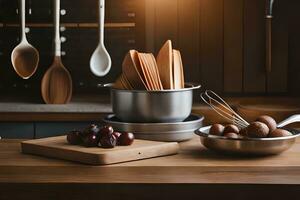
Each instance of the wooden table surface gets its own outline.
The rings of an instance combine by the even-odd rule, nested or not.
[[[1,194],[11,194],[16,195],[16,199],[22,193],[14,193],[15,188],[22,187],[24,193],[21,197],[31,197],[24,188],[28,188],[31,192],[35,190],[47,192],[52,191],[61,192],[63,196],[66,193],[74,198],[74,187],[79,187],[98,190],[98,186],[105,187],[105,195],[110,195],[108,185],[115,187],[127,188],[127,192],[142,187],[140,191],[155,190],[155,185],[162,190],[165,187],[166,192],[172,189],[173,196],[179,191],[184,192],[178,189],[190,186],[184,191],[193,190],[189,192],[194,194],[202,189],[206,191],[212,191],[218,189],[226,193],[231,190],[240,189],[233,196],[237,198],[244,195],[248,192],[256,189],[261,191],[261,195],[269,196],[269,190],[262,189],[270,187],[271,191],[276,190],[272,195],[283,192],[294,195],[296,191],[300,192],[300,140],[289,150],[280,155],[265,157],[250,157],[246,158],[220,155],[205,149],[200,143],[199,138],[195,137],[192,141],[181,143],[181,149],[179,154],[171,156],[149,159],[106,166],[91,166],[60,160],[46,158],[37,156],[27,155],[20,153],[20,140],[4,140],[0,141],[0,199],[10,199],[10,196],[1,196]],[[149,198],[144,192],[137,192],[141,198]],[[118,199],[119,196],[115,194],[112,199]],[[42,196],[46,199],[50,196]],[[282,188],[278,191],[276,187]],[[201,188],[195,187],[201,185]],[[173,197],[179,197],[179,194]],[[64,189],[61,188],[62,184]]]

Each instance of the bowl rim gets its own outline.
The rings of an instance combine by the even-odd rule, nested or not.
[[[300,131],[299,133],[292,136],[281,137],[267,138],[228,138],[224,136],[220,136],[210,135],[209,134],[204,132],[206,130],[210,128],[212,126],[205,126],[200,128],[195,131],[195,134],[201,137],[215,139],[219,140],[234,141],[269,141],[280,141],[292,139],[297,138],[299,135],[300,137]]]
[[[111,119],[117,115],[113,114],[110,114],[101,120],[103,121],[107,123],[107,122],[112,123],[116,123],[124,125],[128,125],[128,124],[132,125],[145,126],[150,126],[167,125],[183,125],[192,124],[198,122],[203,122],[205,118],[203,115],[192,114],[192,113],[187,117],[195,117],[198,119],[188,121],[178,122],[167,122],[149,123],[136,123],[117,121],[112,121]]]
[[[103,87],[107,87],[111,88],[112,91],[124,92],[129,93],[165,93],[180,92],[189,91],[199,89],[201,88],[201,86],[200,84],[190,83],[185,83],[186,88],[180,89],[176,89],[158,90],[149,91],[145,90],[134,90],[118,89],[113,87],[113,83],[107,83],[109,84],[104,84],[100,86]]]

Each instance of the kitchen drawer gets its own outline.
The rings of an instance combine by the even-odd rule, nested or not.
[[[35,134],[36,138],[41,138],[54,136],[63,135],[67,132],[73,130],[79,129],[80,130],[84,129],[86,127],[92,123],[90,122],[77,122],[79,123],[73,122],[50,122],[48,123],[36,123],[36,125]]]
[[[15,122],[17,123],[10,122],[12,123],[6,123],[0,122],[0,135],[2,138],[9,139],[19,139],[23,138],[30,139],[34,138],[34,124],[32,123],[23,123]]]

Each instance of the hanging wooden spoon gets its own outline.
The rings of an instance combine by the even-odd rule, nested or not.
[[[19,8],[21,19],[21,41],[19,45],[15,47],[15,48],[12,52],[11,57],[11,61],[14,69],[18,75],[24,79],[29,79],[36,71],[38,66],[39,60],[39,54],[37,50],[33,46],[29,44],[26,38],[25,29],[25,0],[20,0],[20,10]]]
[[[68,103],[71,99],[72,95],[72,80],[71,76],[69,72],[62,63],[61,56],[61,44],[59,31],[60,15],[60,0],[54,0],[54,12],[55,10],[54,17],[55,37],[54,41],[55,51],[53,64],[50,67],[45,74],[42,80],[41,86],[41,90],[42,96],[46,104],[64,104]]]

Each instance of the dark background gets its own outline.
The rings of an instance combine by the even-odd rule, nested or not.
[[[100,94],[108,91],[96,86],[100,83],[106,83],[114,81],[121,72],[121,63],[126,52],[130,49],[156,53],[166,39],[172,39],[175,48],[181,50],[185,69],[186,81],[201,83],[204,89],[211,89],[224,95],[236,95],[240,96],[253,95],[278,95],[291,96],[300,94],[300,38],[300,0],[275,0],[273,26],[273,61],[272,70],[269,74],[265,72],[265,0],[106,0],[106,21],[105,42],[113,62],[112,69],[108,76],[103,78],[95,77],[89,70],[89,59],[98,42],[97,26],[98,12],[97,0],[61,0],[61,9],[65,10],[66,14],[61,16],[61,36],[66,40],[62,43],[63,59],[64,63],[71,73],[73,80],[75,94]],[[41,59],[39,67],[35,75],[30,80],[23,80],[16,75],[10,63],[10,53],[19,41],[19,17],[17,13],[18,0],[0,0],[0,87],[1,95],[17,94],[22,96],[30,94],[40,99],[40,82],[43,75],[52,62],[52,38],[53,32],[52,21],[52,0],[26,0],[26,26],[31,29],[27,35],[29,42],[39,50]]]

